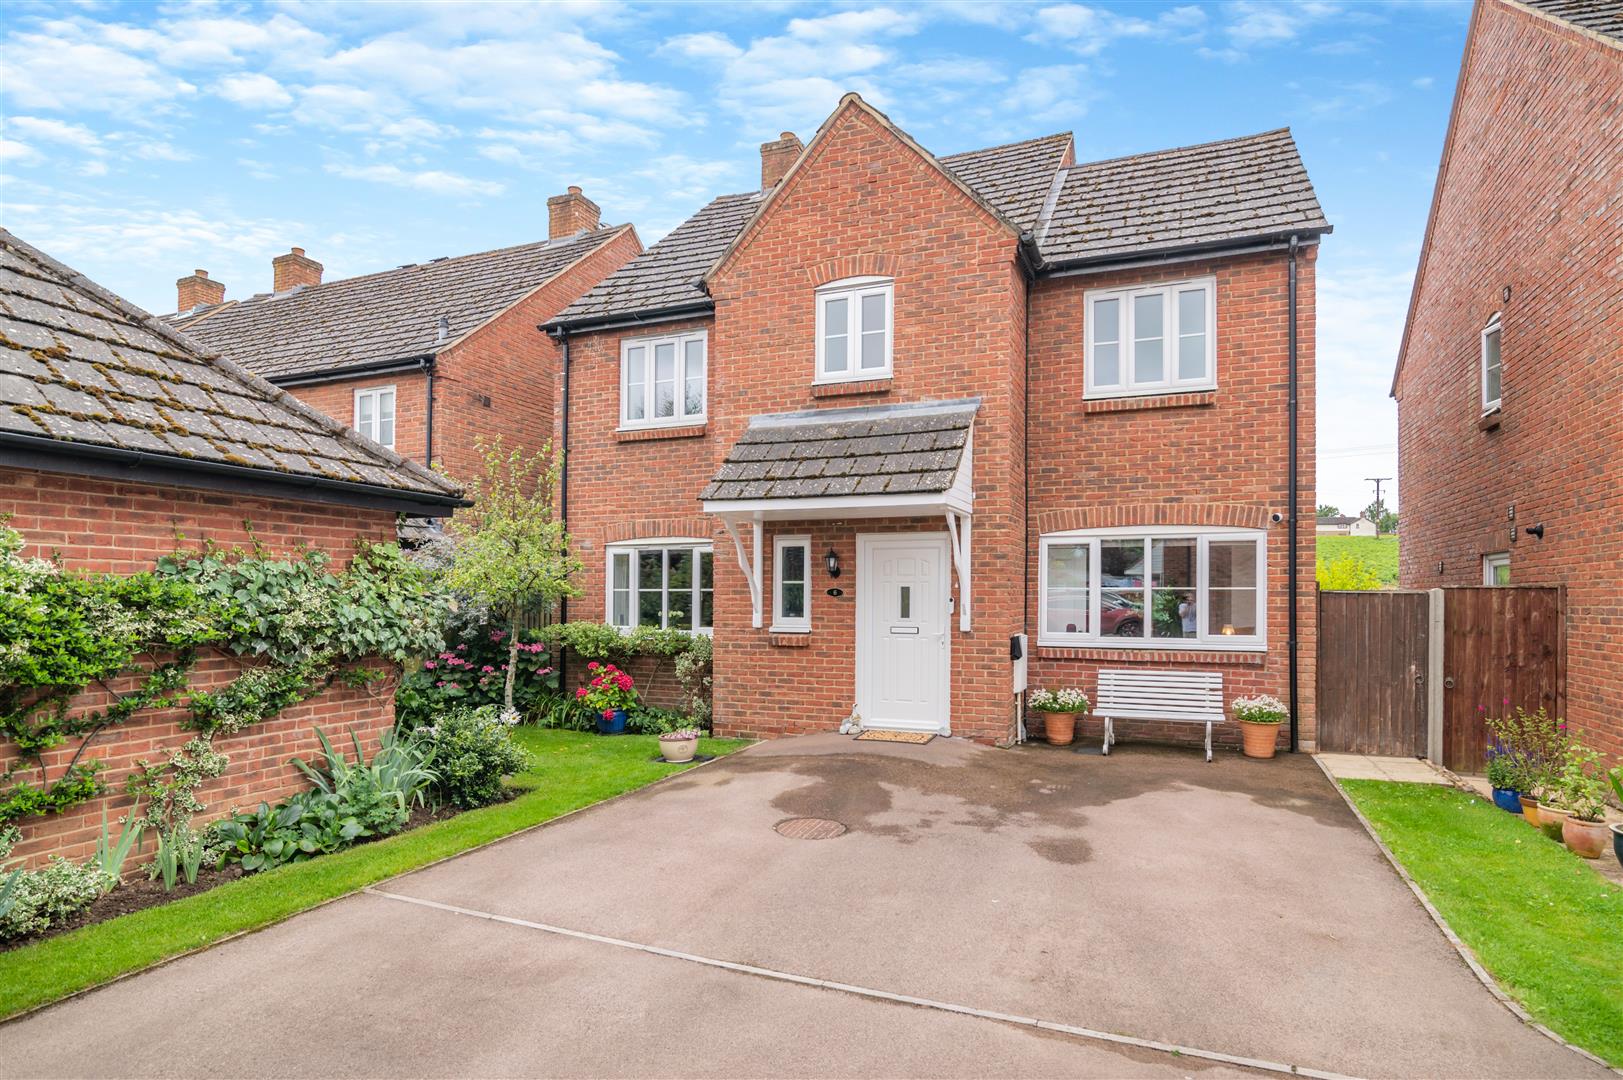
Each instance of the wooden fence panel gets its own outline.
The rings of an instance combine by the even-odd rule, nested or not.
[[[1501,715],[1519,706],[1530,711],[1542,706],[1558,717],[1564,710],[1564,591],[1557,587],[1495,587],[1453,588],[1445,590],[1443,765],[1459,773],[1480,774],[1489,743],[1484,718]]]
[[[1429,628],[1429,596],[1423,591],[1319,592],[1318,719],[1318,746],[1321,751],[1416,757],[1426,754],[1427,719],[1425,683]]]

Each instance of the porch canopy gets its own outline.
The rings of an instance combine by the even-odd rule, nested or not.
[[[946,523],[959,585],[959,628],[968,631],[971,617],[970,546],[974,494],[972,483],[972,426],[981,398],[969,398],[761,415],[753,417],[700,497],[704,512],[718,516],[729,533],[750,588],[753,627],[763,626],[762,575],[762,528],[765,521],[906,517],[939,518]],[[738,527],[748,522],[752,541],[747,547]]]

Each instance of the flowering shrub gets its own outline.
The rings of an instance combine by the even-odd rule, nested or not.
[[[421,668],[404,676],[396,698],[397,718],[407,727],[431,722],[449,707],[477,707],[502,703],[510,652],[510,632],[482,618],[453,630],[444,648],[422,663]],[[514,688],[515,709],[526,716],[533,712],[546,693],[557,688],[558,680],[551,648],[536,631],[521,631],[516,653],[518,665]]]
[[[1086,713],[1091,707],[1091,701],[1080,688],[1061,688],[1059,689],[1040,689],[1031,693],[1028,697],[1027,706],[1033,711],[1047,713]]]
[[[690,727],[677,729],[663,733],[659,736],[661,739],[677,741],[688,741],[700,739],[702,733],[699,729]]]
[[[707,726],[710,721],[713,649],[710,635],[640,625],[628,630],[590,621],[573,621],[546,627],[543,632],[546,639],[583,659],[621,662],[634,657],[646,656],[671,661],[682,692],[681,711],[701,727]],[[559,720],[568,720],[568,708],[554,706]]]
[[[1486,717],[1486,706],[1478,705],[1478,712],[1494,741],[1493,755],[1497,766],[1495,771],[1501,778],[1515,781],[1508,786],[1520,793],[1542,797],[1552,794],[1561,772],[1567,761],[1570,741],[1564,721],[1550,717],[1544,707],[1530,713],[1519,706],[1501,718]],[[1501,704],[1509,706],[1507,697]]]
[[[524,770],[529,764],[528,755],[511,741],[510,723],[503,720],[499,705],[492,704],[478,708],[457,707],[448,710],[431,724],[419,728],[416,733],[428,750],[426,765],[436,774],[432,789],[435,796],[465,810],[497,802],[505,796],[502,777]]]
[[[612,664],[603,664],[593,661],[588,664],[588,670],[591,675],[588,685],[577,689],[576,695],[584,704],[607,719],[611,719],[617,710],[634,708],[639,698],[631,676]]]
[[[1235,718],[1243,722],[1266,724],[1280,724],[1288,720],[1288,711],[1284,703],[1272,695],[1258,695],[1249,697],[1241,697],[1234,699],[1232,706]]]

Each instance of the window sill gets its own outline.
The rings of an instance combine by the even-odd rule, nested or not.
[[[1496,406],[1488,412],[1482,415],[1476,425],[1478,430],[1486,432],[1499,429],[1502,419],[1502,409]]]
[[[701,437],[706,434],[706,423],[701,423],[690,425],[616,429],[615,438],[617,442],[633,442],[666,439]]]
[[[1169,408],[1206,407],[1216,405],[1216,390],[1195,391],[1134,397],[1117,397],[1084,399],[1083,410],[1084,414],[1121,412],[1128,411]]]
[[[788,631],[773,629],[769,631],[769,643],[775,647],[804,648],[809,646],[810,634],[809,630]]]
[[[890,390],[892,381],[889,375],[872,379],[813,383],[812,388],[812,396],[818,398],[886,393]]]
[[[1039,659],[1106,661],[1116,663],[1198,663],[1237,666],[1262,666],[1267,662],[1266,645],[1248,646],[1241,648],[1201,648],[1161,649],[1137,647],[1057,646],[1038,644],[1037,653]]]

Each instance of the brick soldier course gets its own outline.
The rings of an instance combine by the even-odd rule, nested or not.
[[[1400,582],[1409,589],[1484,584],[1484,558],[1505,552],[1512,584],[1566,587],[1566,717],[1591,745],[1623,760],[1623,432],[1623,282],[1619,278],[1618,176],[1623,172],[1623,132],[1617,115],[1623,96],[1623,14],[1613,5],[1581,5],[1550,0],[1482,0],[1473,16],[1393,387],[1398,404],[1402,531]],[[1484,401],[1483,383],[1484,332],[1497,316],[1502,374],[1499,404]],[[1542,523],[1542,540],[1525,531]]]

